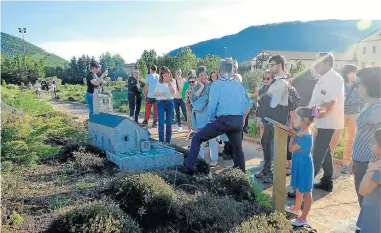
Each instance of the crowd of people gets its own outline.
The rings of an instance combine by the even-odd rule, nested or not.
[[[343,173],[353,173],[361,212],[357,225],[363,232],[381,232],[380,218],[381,206],[381,129],[381,67],[364,68],[360,70],[354,65],[349,64],[343,67],[340,74],[334,70],[334,56],[330,53],[319,53],[317,60],[305,73],[294,79],[285,69],[286,60],[282,55],[272,56],[269,61],[269,69],[264,72],[262,85],[256,91],[255,104],[248,96],[247,91],[242,84],[242,76],[238,74],[238,63],[231,59],[223,59],[218,72],[209,72],[203,65],[187,73],[187,79],[182,78],[181,69],[176,69],[174,79],[169,68],[164,66],[159,69],[153,64],[150,68],[150,73],[146,78],[143,91],[145,99],[146,109],[145,118],[141,125],[147,126],[153,109],[153,128],[158,126],[159,142],[165,144],[171,143],[173,117],[175,112],[179,131],[183,130],[180,111],[188,125],[188,131],[191,141],[185,165],[181,171],[189,175],[193,175],[197,157],[204,157],[205,144],[209,143],[211,166],[216,166],[218,162],[218,139],[224,142],[225,157],[233,159],[234,166],[245,172],[245,159],[242,147],[243,132],[247,131],[249,109],[255,108],[261,138],[259,150],[263,150],[262,170],[254,176],[264,183],[273,183],[274,139],[274,128],[265,118],[270,118],[298,131],[298,135],[288,137],[287,160],[287,172],[291,177],[291,186],[294,190],[287,194],[295,199],[295,205],[288,207],[287,211],[295,213],[298,217],[292,221],[293,225],[300,226],[307,224],[307,219],[312,203],[312,192],[314,188],[333,192],[333,159],[332,154],[342,132],[344,137]],[[134,76],[128,79],[130,110],[130,117],[137,122],[141,103],[141,85],[139,81],[139,72],[135,71]],[[94,88],[103,82],[104,74],[99,78],[95,77],[100,66],[96,63],[92,63],[90,72],[87,78],[88,92],[86,96],[92,116],[92,104],[91,95]],[[312,182],[323,167],[323,175],[319,183]],[[304,201],[304,209],[300,209]]]
[[[41,98],[42,90],[44,89],[51,93],[52,97],[53,98],[57,98],[57,81],[54,79],[53,79],[50,84],[44,80],[36,80],[35,84],[33,86],[31,82],[29,82],[28,87],[29,89],[33,89],[31,88],[34,87],[37,99]]]

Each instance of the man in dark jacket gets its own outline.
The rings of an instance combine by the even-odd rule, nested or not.
[[[128,97],[130,113],[130,120],[135,120],[138,124],[138,118],[140,111],[142,98],[141,95],[141,86],[140,81],[139,72],[140,71],[136,70],[133,73],[133,77],[128,78],[127,84],[128,90]]]

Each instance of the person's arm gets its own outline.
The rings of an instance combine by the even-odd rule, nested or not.
[[[243,125],[245,125],[245,120],[248,115],[251,108],[252,106],[253,108],[253,103],[248,96],[246,89],[242,87],[244,92],[245,98],[245,112],[243,118]],[[254,107],[255,109],[255,106]]]
[[[205,87],[206,86],[201,83],[199,83],[200,87],[194,94],[197,98],[198,97],[200,96],[202,92]]]
[[[173,87],[172,82],[168,82],[167,85],[168,85],[170,94],[173,96],[176,94],[177,90]]]
[[[149,76],[147,76],[145,80],[144,90],[143,90],[145,98],[147,98],[149,87],[150,83],[149,85]]]
[[[288,87],[286,82],[282,80],[278,80],[271,85],[270,86],[267,92],[268,95],[271,95],[271,99],[270,106],[271,108],[275,108],[279,103],[281,99],[284,92],[288,90]]]
[[[295,142],[295,137],[291,137],[289,145],[289,151],[291,152],[295,152],[301,149],[301,147],[297,144]]]
[[[376,171],[373,171],[369,169],[368,170],[364,176],[360,184],[359,190],[359,194],[363,196],[367,195],[373,192],[377,187],[381,185],[381,181],[380,170]],[[370,161],[370,166],[372,166],[371,163]]]
[[[218,84],[213,84],[215,85],[211,85],[209,92],[208,112],[208,114],[209,120],[213,120],[216,116],[217,106],[220,94],[220,88]]]

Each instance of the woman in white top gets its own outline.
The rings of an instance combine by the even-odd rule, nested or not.
[[[156,99],[158,108],[158,121],[159,125],[158,130],[159,138],[159,142],[169,144],[171,140],[172,132],[172,121],[174,109],[174,96],[176,93],[176,84],[173,79],[170,71],[168,67],[164,66],[160,68],[160,73],[159,82],[157,83],[154,95]],[[166,120],[166,133],[164,139],[164,120]]]

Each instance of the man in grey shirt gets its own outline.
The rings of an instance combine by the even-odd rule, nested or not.
[[[275,55],[269,60],[271,73],[274,74],[275,77],[266,94],[270,96],[270,105],[265,108],[264,116],[272,119],[282,124],[286,124],[288,119],[289,114],[288,105],[288,84],[285,78],[286,78],[284,70],[285,66],[285,61],[284,57],[280,55]],[[271,168],[272,164],[272,159],[274,151],[273,147],[274,139],[274,130],[272,125],[265,121],[264,124],[264,133],[262,137],[261,142],[263,149],[264,161],[265,161],[263,169],[260,173],[256,174],[256,178],[261,179],[265,183],[273,183],[273,176]]]

